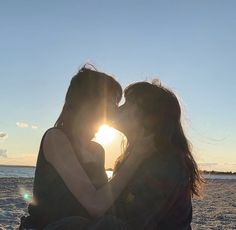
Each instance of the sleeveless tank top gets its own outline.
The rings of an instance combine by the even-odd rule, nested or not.
[[[36,167],[33,189],[33,201],[29,204],[28,211],[29,212],[31,221],[38,227],[36,228],[42,228],[48,224],[65,217],[72,216],[80,216],[86,218],[90,218],[90,216],[86,210],[78,201],[70,191],[65,184],[63,180],[57,172],[56,170],[45,158],[43,150],[43,143],[46,132],[42,139],[40,146]],[[101,160],[101,164],[95,163],[84,163],[80,161],[80,163],[96,188],[98,188],[105,184],[108,180],[105,171],[104,164]],[[95,147],[97,145],[94,143]]]

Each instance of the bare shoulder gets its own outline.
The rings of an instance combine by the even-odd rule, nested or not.
[[[68,141],[66,136],[60,129],[56,128],[52,128],[50,129],[47,131],[46,131],[44,139],[44,142],[54,141],[61,140]]]
[[[55,154],[55,153],[57,154],[61,152],[61,150],[65,150],[66,149],[71,150],[71,146],[69,141],[65,134],[60,129],[52,128],[47,131],[44,138],[43,145],[44,155],[45,153],[46,158],[51,156]]]

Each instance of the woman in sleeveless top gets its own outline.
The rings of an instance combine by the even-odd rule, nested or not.
[[[21,218],[21,224],[20,229],[81,229],[96,226],[105,224],[115,230],[114,226],[123,226],[120,222],[114,218],[107,217],[107,221],[100,221],[96,222],[97,218],[101,217],[110,207],[119,195],[143,160],[147,158],[149,155],[143,146],[150,145],[149,149],[154,149],[152,138],[144,138],[140,139],[136,147],[135,152],[123,165],[112,180],[108,181],[105,173],[104,164],[104,150],[100,145],[91,141],[100,125],[113,119],[116,114],[122,94],[121,86],[109,75],[83,67],[72,79],[66,95],[65,102],[61,113],[53,128],[49,129],[44,135],[41,142],[35,173],[33,192],[33,199],[28,208],[29,216]]]
[[[129,159],[130,153],[137,143],[136,136],[141,130],[146,135],[153,135],[155,141],[156,149],[149,158],[144,161],[126,187],[113,207],[113,213],[127,224],[132,229],[146,229],[150,230],[155,229],[168,230],[170,229],[185,230],[191,229],[192,209],[191,199],[192,195],[199,195],[199,188],[202,181],[198,171],[197,165],[191,153],[188,142],[184,134],[181,124],[181,109],[178,101],[174,93],[157,83],[139,82],[131,85],[125,90],[125,102],[120,108],[120,116],[116,123],[116,128],[120,129],[127,137],[128,141],[127,149],[122,157],[118,160],[113,174],[116,175],[116,171]]]

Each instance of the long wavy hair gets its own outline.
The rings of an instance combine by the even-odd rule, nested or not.
[[[166,151],[170,146],[173,148],[180,154],[182,158],[189,175],[189,186],[192,195],[200,196],[200,190],[203,180],[199,172],[197,164],[192,154],[189,142],[184,133],[181,122],[181,108],[177,98],[173,92],[160,84],[159,81],[153,81],[153,83],[143,82],[134,83],[126,88],[124,93],[126,101],[130,101],[138,105],[140,121],[147,132],[155,134],[155,142],[159,150]],[[116,163],[114,171],[116,171],[126,158],[129,151],[127,150],[131,147],[127,142],[127,149]]]
[[[67,91],[64,104],[61,112],[57,120],[54,125],[54,127],[57,127],[63,130],[69,134],[70,132],[69,128],[71,123],[76,115],[78,110],[85,105],[95,99],[100,99],[105,101],[104,106],[106,106],[106,101],[111,100],[118,105],[119,101],[121,100],[122,94],[122,89],[119,83],[112,77],[104,73],[100,72],[95,69],[93,70],[89,68],[85,64],[71,80],[69,87]],[[106,110],[106,108],[103,109]]]

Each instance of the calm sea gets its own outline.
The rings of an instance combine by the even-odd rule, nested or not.
[[[7,177],[22,177],[29,178],[34,177],[35,169],[35,167],[31,167],[9,166],[0,166],[0,178]]]
[[[9,177],[18,177],[29,178],[34,177],[35,169],[35,167],[14,166],[13,166],[0,166],[0,178]],[[214,174],[204,174],[204,178],[209,179],[226,179],[236,180],[236,175]],[[111,177],[112,173],[112,171],[107,171],[108,178],[109,177]]]

